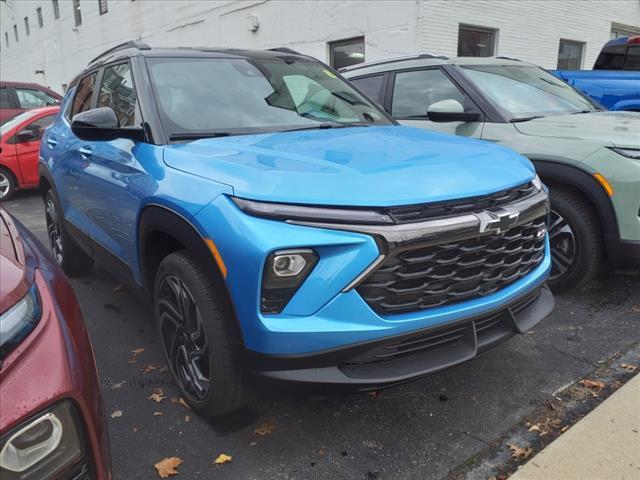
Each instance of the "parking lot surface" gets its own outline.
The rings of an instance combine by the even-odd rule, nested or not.
[[[433,479],[445,477],[449,471],[484,448],[561,387],[589,373],[605,359],[640,340],[640,280],[639,276],[609,275],[580,290],[557,297],[555,313],[529,333],[510,340],[480,358],[429,377],[383,391],[379,395],[353,394],[321,397],[300,391],[290,392],[267,384],[248,408],[216,424],[206,423],[178,402],[179,391],[164,368],[165,361],[156,336],[151,310],[98,266],[89,276],[72,281],[93,341],[106,404],[109,425],[115,479],[157,479],[153,465],[164,458],[175,456],[183,460],[178,478],[287,479]],[[38,192],[21,192],[3,206],[34,232],[43,243],[47,243],[42,201]],[[218,466],[213,461],[222,453],[232,457],[231,461]],[[166,397],[157,402],[149,398],[158,387]]]

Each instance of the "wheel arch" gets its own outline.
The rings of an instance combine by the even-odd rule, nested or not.
[[[532,158],[531,160],[543,182],[551,188],[555,185],[561,185],[572,189],[580,193],[592,206],[597,214],[605,244],[606,254],[609,258],[613,239],[619,238],[619,232],[616,214],[611,201],[604,189],[590,174],[579,168],[569,165],[551,161]]]

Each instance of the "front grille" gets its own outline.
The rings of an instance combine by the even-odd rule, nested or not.
[[[356,288],[358,292],[374,311],[381,314],[394,314],[407,313],[488,295],[514,282],[531,272],[544,258],[544,219],[540,218],[498,234],[491,234],[446,244],[408,249],[390,258],[379,267]]]
[[[387,208],[387,211],[396,224],[401,224],[417,222],[439,218],[466,214],[502,206],[517,201],[521,200],[535,194],[537,190],[533,184],[530,182],[508,189],[504,190],[488,195],[470,197],[458,200],[437,202],[425,204],[394,207]]]

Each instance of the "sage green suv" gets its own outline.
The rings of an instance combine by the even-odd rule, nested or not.
[[[508,58],[452,58],[425,54],[347,67],[340,72],[360,89],[383,106],[396,120],[408,125],[496,142],[511,148],[531,159],[551,194],[551,212],[549,230],[552,255],[552,271],[549,284],[559,293],[590,278],[598,271],[604,259],[610,266],[629,269],[640,267],[640,114],[631,112],[609,112],[567,84],[535,65]]]

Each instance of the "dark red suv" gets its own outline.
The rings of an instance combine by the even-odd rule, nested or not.
[[[8,82],[0,82],[0,125],[26,110],[42,107],[59,105],[63,97],[47,87],[32,83]]]

